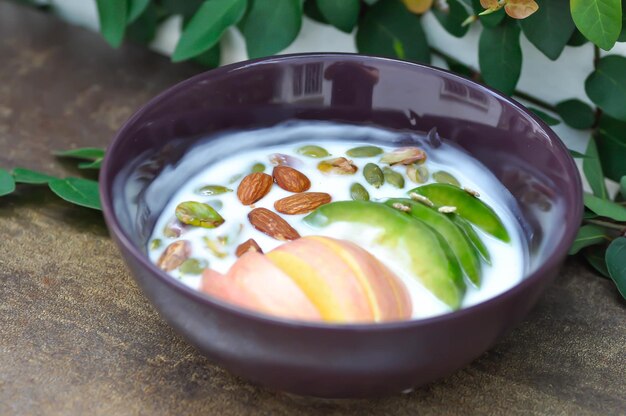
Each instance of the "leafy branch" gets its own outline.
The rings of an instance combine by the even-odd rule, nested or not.
[[[572,152],[573,156],[582,159],[583,171],[592,192],[584,194],[586,210],[572,253],[579,253],[600,273],[613,279],[622,295],[626,297],[626,151],[626,56],[600,53],[611,50],[617,42],[626,42],[626,0],[292,0],[94,0],[97,4],[102,35],[115,48],[126,38],[148,44],[154,39],[158,25],[172,15],[183,16],[182,33],[172,57],[173,62],[192,59],[210,67],[218,66],[220,58],[220,40],[228,28],[236,27],[243,35],[249,57],[253,58],[275,54],[289,46],[299,36],[303,15],[347,33],[355,33],[356,48],[361,53],[386,56],[429,64],[433,55],[444,58],[451,70],[487,84],[509,95],[519,97],[534,106],[531,110],[551,125],[563,123],[575,129],[589,131],[590,141],[584,154]],[[594,43],[593,70],[586,79],[584,87],[589,103],[573,98],[553,104],[517,89],[524,56],[520,41],[522,34],[538,50],[551,60],[556,60],[566,48],[578,47],[589,42]],[[424,13],[431,13],[450,35],[461,38],[474,26],[481,28],[478,51],[479,70],[470,68],[430,46],[421,20]],[[66,188],[51,179],[42,179],[53,191],[80,201],[81,188],[67,178]],[[20,170],[16,169],[11,173],[0,170],[0,195],[11,192],[20,181]],[[97,169],[101,160],[92,157],[78,167]],[[610,194],[606,182],[620,190]]]

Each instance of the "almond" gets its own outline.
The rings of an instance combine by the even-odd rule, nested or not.
[[[237,190],[237,195],[243,205],[250,205],[262,199],[271,189],[273,182],[272,177],[266,173],[256,172],[250,174],[243,178]]]
[[[328,193],[312,192],[306,192],[289,196],[276,201],[274,207],[278,212],[291,215],[298,214],[304,214],[314,210],[320,206],[331,202],[331,197]]]
[[[180,240],[170,244],[161,255],[156,264],[161,269],[168,272],[173,270],[180,266],[183,262],[189,258],[191,254],[191,244],[186,240]]]
[[[257,252],[262,254],[263,252],[259,245],[258,245],[254,239],[248,239],[248,240],[241,244],[236,248],[236,257],[240,257],[244,254],[251,251]]]
[[[300,237],[299,233],[277,214],[265,208],[255,208],[248,214],[248,218],[253,227],[271,237],[281,241],[288,240],[294,240]]]
[[[274,166],[273,173],[274,181],[283,189],[288,191],[297,193],[306,191],[311,187],[311,183],[307,176],[295,169],[287,166]]]

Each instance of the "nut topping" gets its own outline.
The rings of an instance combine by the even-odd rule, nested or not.
[[[273,182],[272,177],[267,174],[259,172],[254,172],[243,178],[237,190],[237,195],[242,204],[246,205],[250,205],[262,199],[271,189]]]
[[[278,186],[285,190],[296,193],[304,192],[310,188],[311,183],[307,176],[295,169],[287,166],[276,166],[273,170],[273,174],[274,180]]]
[[[422,150],[416,147],[406,147],[397,149],[391,152],[385,153],[380,160],[381,163],[386,163],[390,165],[400,164],[407,165],[424,162],[426,159],[426,153]]]
[[[236,256],[239,257],[248,252],[257,252],[262,254],[263,252],[259,245],[258,245],[254,239],[248,239],[248,240],[239,245],[236,249]]]
[[[312,192],[306,192],[289,196],[281,199],[275,202],[274,207],[278,212],[289,215],[304,214],[312,211],[320,206],[331,202],[331,197],[328,193]]]
[[[167,272],[174,270],[182,264],[191,256],[191,244],[186,240],[180,240],[170,244],[161,255],[156,264],[159,268]]]
[[[253,227],[271,237],[281,241],[290,240],[294,240],[300,237],[299,233],[277,214],[265,208],[254,208],[248,215],[248,219]]]
[[[343,157],[337,157],[339,158],[330,159],[322,161],[318,164],[318,170],[324,173],[341,174],[351,175],[357,172],[358,168],[352,161]]]

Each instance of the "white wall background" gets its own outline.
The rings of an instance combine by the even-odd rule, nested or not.
[[[570,98],[576,98],[589,102],[584,91],[584,80],[592,70],[593,48],[589,43],[580,47],[566,47],[558,61],[551,61],[527,41],[522,34],[522,45],[524,60],[518,89],[538,97],[551,104]],[[324,25],[305,17],[301,31],[296,41],[281,53],[317,52],[356,52],[354,34],[346,34],[328,25]],[[478,41],[480,30],[477,24],[461,39],[449,35],[439,24],[432,14],[426,14],[422,20],[430,42],[433,46],[454,57],[467,65],[478,68]],[[94,0],[50,0],[55,12],[68,21],[98,31],[98,19]],[[171,17],[161,26],[150,48],[169,56],[173,51],[180,35],[182,19],[178,17]],[[222,49],[221,64],[227,64],[247,59],[244,41],[236,29],[230,29],[222,40]],[[562,123],[553,128],[570,148],[581,152],[585,149],[589,133],[569,128]],[[617,45],[611,53],[626,55],[626,43]],[[441,60],[433,59],[433,64],[444,66]]]

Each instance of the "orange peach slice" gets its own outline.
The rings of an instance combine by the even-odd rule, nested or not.
[[[293,281],[262,254],[255,252],[248,252],[241,257],[231,268],[225,277],[214,271],[208,269],[203,275],[202,290],[206,293],[243,307],[279,317],[310,321],[317,321],[322,320],[320,313],[316,307]]]

